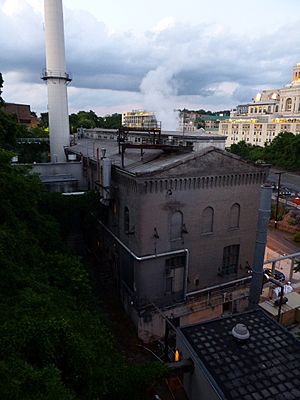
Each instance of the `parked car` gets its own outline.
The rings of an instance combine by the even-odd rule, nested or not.
[[[273,278],[281,282],[285,282],[286,278],[284,274],[280,271],[275,269]],[[268,276],[272,276],[272,269],[270,268],[265,268],[264,271]]]
[[[292,202],[295,204],[300,205],[300,198],[298,197],[296,197],[292,199]]]

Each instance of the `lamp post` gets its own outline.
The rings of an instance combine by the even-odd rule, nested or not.
[[[274,229],[277,229],[278,219],[278,215],[279,199],[280,191],[281,175],[285,172],[277,172],[274,174],[278,175],[278,183],[277,194],[276,203],[275,216]]]

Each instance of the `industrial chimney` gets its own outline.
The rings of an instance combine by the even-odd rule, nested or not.
[[[44,0],[45,18],[45,35],[46,57],[46,68],[43,74],[43,79],[47,81],[48,95],[49,126],[51,162],[66,162],[64,148],[69,146],[69,142],[70,138],[67,93],[67,85],[71,80],[69,75],[66,71],[65,55],[64,34],[63,17],[62,0]]]

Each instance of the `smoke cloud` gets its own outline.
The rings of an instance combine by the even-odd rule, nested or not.
[[[143,95],[143,102],[144,108],[148,111],[153,111],[155,114],[158,121],[160,121],[164,130],[176,130],[178,123],[178,113],[174,109],[174,98],[177,94],[176,82],[174,79],[174,74],[172,70],[165,66],[160,66],[153,70],[149,71],[143,79],[140,88],[141,92]]]

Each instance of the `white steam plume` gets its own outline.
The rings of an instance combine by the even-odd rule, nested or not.
[[[175,105],[174,97],[178,94],[177,93],[175,82],[173,78],[174,76],[174,70],[166,66],[160,66],[153,70],[149,71],[142,81],[140,88],[143,95],[143,101],[145,110],[154,112],[158,121],[161,121],[163,130],[176,130],[178,126],[178,112],[174,111]]]

